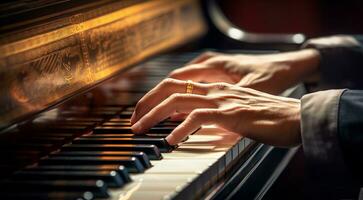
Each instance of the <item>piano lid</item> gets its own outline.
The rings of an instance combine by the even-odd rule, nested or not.
[[[47,0],[45,1],[15,1],[15,3],[2,3],[1,8],[0,21],[2,25],[0,29],[0,77],[1,81],[0,94],[0,130],[62,101],[71,96],[96,84],[115,74],[121,70],[163,50],[182,44],[202,35],[206,30],[206,26],[203,20],[198,0],[164,0],[146,1],[142,0],[122,1],[109,0],[103,1],[85,1],[65,0],[61,1]]]

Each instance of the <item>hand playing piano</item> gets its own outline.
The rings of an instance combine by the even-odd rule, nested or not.
[[[311,49],[305,49],[297,51],[285,53],[280,53],[260,55],[255,55],[241,54],[231,55],[212,52],[207,52],[199,56],[190,62],[185,66],[170,73],[169,77],[171,78],[183,80],[192,80],[196,82],[205,82],[209,83],[216,82],[224,82],[240,86],[247,87],[273,94],[278,94],[290,87],[313,76],[317,72],[317,68],[320,56],[317,50]]]
[[[300,143],[300,101],[295,99],[276,96],[272,95],[252,89],[241,87],[226,83],[193,83],[193,94],[185,94],[187,81],[168,78],[163,81],[150,91],[139,101],[131,118],[132,128],[135,133],[144,133],[159,122],[164,120],[176,113],[183,113],[187,114],[186,119],[165,139],[172,145],[179,143],[184,138],[198,129],[203,125],[208,125],[213,124],[221,128],[264,143],[281,146],[292,146]]]

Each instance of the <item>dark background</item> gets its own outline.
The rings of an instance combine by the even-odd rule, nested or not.
[[[304,33],[308,38],[338,34],[363,34],[363,0],[218,0],[219,3],[225,15],[236,25],[246,31],[260,33]],[[301,147],[298,152],[272,187],[266,194],[264,199],[320,199],[315,196],[315,190],[319,190],[322,188],[315,188],[314,183],[309,180],[306,173],[306,164]],[[344,190],[340,195],[347,195]],[[335,193],[340,194],[339,191],[334,191]]]
[[[219,0],[220,6],[228,18],[237,25],[246,31],[262,33],[295,33],[300,32],[309,37],[315,37],[324,35],[341,34],[359,34],[363,33],[363,0]]]

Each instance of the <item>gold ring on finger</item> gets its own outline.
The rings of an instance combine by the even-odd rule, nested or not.
[[[188,80],[186,83],[186,93],[188,94],[192,94],[193,92],[193,86],[194,88],[193,84],[191,80]]]

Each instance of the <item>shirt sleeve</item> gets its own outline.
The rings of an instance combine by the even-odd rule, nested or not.
[[[345,165],[342,151],[339,143],[338,130],[338,125],[339,103],[341,96],[345,90],[327,90],[304,95],[301,100],[301,128],[303,148],[306,160],[310,167],[310,172],[314,179],[327,183],[337,186],[341,183],[348,182],[346,175],[348,171]]]
[[[323,37],[321,38],[311,39],[304,43],[303,48],[315,48],[319,50],[321,56],[320,65],[320,80],[317,86],[319,89],[338,88],[348,88],[352,89],[363,88],[363,79],[360,77],[363,73],[363,36],[358,36],[336,35],[338,36]]]
[[[344,90],[327,90],[304,95],[301,100],[301,128],[303,149],[309,168],[309,176],[313,179],[315,184],[319,186],[319,190],[323,188],[328,191],[341,191],[341,195],[345,196],[344,191],[354,195],[362,187],[363,167],[363,91],[343,89]]]
[[[301,125],[302,141],[304,152],[310,171],[309,175],[322,187],[326,186],[336,188],[350,188],[362,186],[363,168],[363,91],[343,89],[336,89],[317,92],[305,95],[301,100]],[[333,36],[308,40],[303,46],[303,48],[315,48],[319,50],[321,56],[320,65],[320,80],[317,84],[319,90],[323,89],[336,88],[363,89],[363,57],[362,36]],[[333,191],[331,188],[327,191]]]

